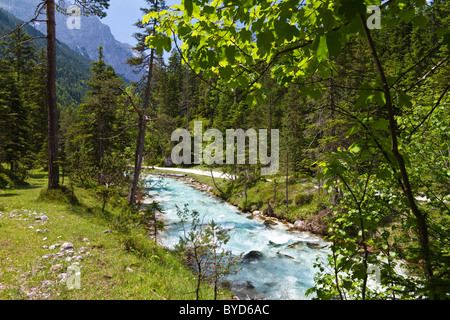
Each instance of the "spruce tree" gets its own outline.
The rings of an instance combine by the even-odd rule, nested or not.
[[[113,68],[105,63],[103,53],[103,48],[99,47],[99,60],[92,63],[92,74],[91,78],[88,82],[90,89],[85,96],[84,103],[80,105],[78,112],[78,122],[75,127],[75,133],[74,138],[76,143],[84,145],[91,166],[100,169],[103,158],[115,151],[115,142],[112,138],[120,133],[121,129],[126,125],[126,121],[119,119],[118,115],[122,106],[121,101],[122,94],[121,90],[124,86],[124,82],[116,73]]]
[[[130,205],[134,205],[144,156],[144,147],[147,128],[148,117],[153,98],[153,72],[157,63],[155,49],[148,50],[145,40],[147,36],[155,35],[156,19],[144,24],[141,20],[134,24],[140,28],[142,32],[138,32],[133,35],[137,39],[137,44],[135,48],[140,54],[140,56],[129,60],[129,64],[138,67],[138,71],[145,71],[141,81],[143,88],[143,99],[142,106],[135,110],[138,114],[138,136],[135,153],[135,160],[133,180],[128,198]],[[148,8],[142,8],[141,11],[145,14],[152,12],[157,12],[166,8],[164,1],[152,0],[147,0]]]
[[[2,61],[0,64],[2,71],[0,74],[0,148],[0,163],[9,163],[11,171],[16,172],[19,170],[19,163],[24,156],[25,158],[27,151],[27,141],[26,126],[27,112],[24,106],[20,88],[17,79],[17,75],[9,65]]]

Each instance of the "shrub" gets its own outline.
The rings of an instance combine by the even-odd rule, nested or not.
[[[314,197],[313,193],[300,193],[295,196],[295,203],[299,206],[307,205],[311,203],[312,202]]]
[[[39,195],[38,200],[38,201],[49,202],[58,202],[65,203],[73,205],[79,205],[79,202],[75,195],[74,196],[73,190],[71,190],[63,186],[61,188],[52,190],[46,189],[42,190]]]
[[[13,173],[12,171],[8,170],[0,169],[0,189],[10,189],[20,187],[24,187],[29,185],[28,183],[23,180],[27,177],[18,173]]]
[[[0,188],[5,188],[3,189],[11,188],[14,184],[14,183],[6,173],[0,172]]]

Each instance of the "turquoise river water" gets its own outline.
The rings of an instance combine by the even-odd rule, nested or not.
[[[182,209],[187,202],[190,210],[198,211],[203,222],[207,223],[213,219],[229,232],[230,240],[224,247],[236,255],[243,254],[238,266],[240,270],[237,274],[229,275],[227,279],[231,284],[231,289],[234,295],[241,299],[303,300],[312,298],[305,295],[306,290],[314,285],[314,276],[317,271],[313,266],[317,258],[325,264],[326,257],[329,252],[326,241],[307,232],[294,231],[290,230],[289,226],[280,222],[273,224],[265,223],[264,219],[240,212],[235,206],[196,189],[186,182],[172,178],[149,175],[147,179],[148,185],[153,185],[151,189],[147,189],[148,194],[161,204],[165,212],[166,230],[159,235],[159,242],[170,249],[174,248],[182,234],[182,228],[177,212],[176,205]],[[154,184],[160,178],[162,183]]]

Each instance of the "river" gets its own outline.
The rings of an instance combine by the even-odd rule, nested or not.
[[[309,233],[289,230],[289,226],[279,222],[272,224],[265,223],[264,219],[240,212],[236,207],[224,201],[196,189],[186,182],[174,178],[164,177],[161,183],[147,190],[148,194],[161,204],[165,212],[166,230],[159,235],[159,242],[170,249],[174,248],[182,234],[182,227],[178,216],[176,206],[183,208],[185,203],[189,204],[189,209],[198,211],[203,222],[207,223],[213,219],[229,232],[230,240],[224,247],[235,255],[244,254],[238,266],[240,270],[237,274],[229,275],[227,279],[231,284],[231,289],[234,295],[241,299],[302,300],[312,299],[305,295],[306,290],[314,285],[314,276],[317,271],[313,266],[317,258],[325,264],[326,258],[329,252],[326,241]],[[147,176],[147,185],[152,184],[161,177],[151,175]]]

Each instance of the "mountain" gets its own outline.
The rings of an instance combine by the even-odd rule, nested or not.
[[[92,62],[86,57],[74,51],[62,43],[56,43],[57,51],[57,86],[58,102],[63,105],[67,106],[71,105],[75,106],[81,103],[84,96],[88,88],[87,81],[90,79]],[[23,24],[23,22],[4,10],[0,8],[0,35],[5,34],[15,29],[17,25]],[[32,37],[42,37],[46,36],[29,25],[24,27],[24,31]],[[35,39],[35,45],[38,50],[46,46],[45,39]],[[0,45],[0,55],[2,50]]]
[[[134,53],[131,46],[117,41],[112,34],[110,27],[102,23],[98,17],[89,17],[81,16],[80,29],[68,29],[67,24],[68,16],[58,12],[56,18],[56,36],[59,41],[65,44],[73,50],[83,55],[93,61],[98,60],[98,49],[101,45],[104,49],[104,61],[114,67],[115,71],[127,80],[136,81],[142,77],[134,73],[131,67],[126,64],[127,59],[133,57]],[[4,9],[23,21],[28,21],[34,17],[36,8],[42,0],[0,0],[0,8]],[[46,32],[46,26],[44,22],[36,22],[32,25],[38,30],[45,34]],[[39,20],[45,20],[44,16]]]

